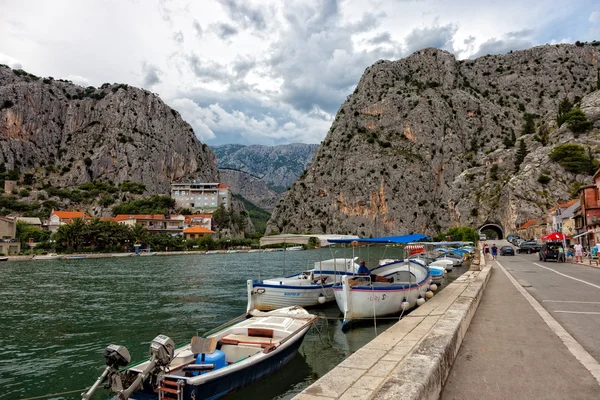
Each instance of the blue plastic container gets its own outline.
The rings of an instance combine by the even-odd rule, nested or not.
[[[215,364],[215,368],[212,370],[216,370],[221,368],[227,366],[226,357],[225,353],[219,350],[215,350],[215,352],[211,354],[206,354],[202,353],[197,356],[196,360],[196,364]],[[198,375],[195,372],[194,375]],[[206,373],[205,371],[201,373]]]

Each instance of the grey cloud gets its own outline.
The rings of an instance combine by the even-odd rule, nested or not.
[[[331,0],[320,3],[316,9],[302,2],[288,7],[284,12],[287,26],[284,32],[270,48],[267,66],[272,78],[282,80],[278,99],[303,112],[321,110],[331,114],[337,110],[347,95],[351,93],[364,71],[365,67],[384,57],[397,57],[400,53],[400,48],[396,45],[359,51],[355,48],[352,37],[354,34],[363,33],[378,25],[383,14],[365,13],[358,22],[343,24],[337,1]]]
[[[407,52],[410,53],[424,48],[431,47],[447,50],[453,52],[453,37],[457,30],[457,26],[453,24],[448,24],[442,26],[436,25],[429,27],[413,29],[405,38]]]
[[[468,38],[463,41],[464,44],[468,46],[473,46],[476,39],[474,36],[470,35]]]
[[[481,44],[478,51],[469,58],[475,58],[489,54],[505,54],[512,50],[519,50],[533,47],[534,44],[532,40],[528,38],[522,38],[506,37],[502,39],[492,38]]]
[[[146,63],[142,63],[142,75],[143,73],[142,82],[142,87],[149,88],[156,84],[161,82],[160,76],[162,72],[159,68],[154,65]]]
[[[173,40],[178,43],[180,44],[183,43],[184,39],[184,36],[182,31],[178,31],[173,34]]]
[[[531,37],[533,33],[533,30],[529,29],[522,29],[524,30],[516,31],[512,31],[505,34],[505,38],[508,39],[517,39],[525,37]]]
[[[233,70],[238,78],[246,76],[257,64],[256,59],[246,58],[237,58],[233,63]]]
[[[194,20],[193,24],[193,28],[197,37],[199,38],[202,37],[203,33],[203,29],[199,22],[196,20]]]
[[[235,26],[225,23],[221,23],[214,25],[214,28],[216,33],[220,38],[224,40],[228,40],[229,38],[238,34],[238,30]]]
[[[375,45],[384,44],[392,42],[392,40],[391,36],[389,32],[383,32],[379,34],[372,38],[367,41],[368,44]]]
[[[226,66],[210,60],[201,60],[196,54],[184,55],[184,57],[195,75],[200,81],[205,82],[217,81],[228,84],[232,81],[232,77],[227,71]]]
[[[264,30],[266,27],[266,20],[265,16],[259,7],[253,7],[249,5],[245,1],[227,0],[219,0],[219,2],[224,8],[229,17],[233,22],[246,29],[251,28],[258,30]]]

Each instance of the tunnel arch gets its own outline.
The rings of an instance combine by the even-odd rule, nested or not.
[[[501,225],[491,222],[487,222],[482,225],[478,228],[478,232],[481,234],[484,230],[492,230],[497,233],[498,237],[500,240],[505,238],[504,231]]]

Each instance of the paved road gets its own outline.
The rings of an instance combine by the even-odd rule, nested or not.
[[[498,256],[498,260],[512,276],[508,277],[499,265],[494,265],[488,286],[459,351],[458,355],[441,395],[442,400],[467,399],[600,399],[600,384],[573,354],[520,291],[524,289],[569,333],[576,339],[591,356],[587,361],[598,367],[596,362],[599,358],[600,322],[600,269],[571,264],[541,263],[536,255]],[[499,247],[508,243],[501,241],[494,241]],[[514,277],[517,287],[510,281]]]
[[[571,263],[559,263],[552,261],[541,262],[538,254],[524,255],[498,257],[498,260],[513,276],[596,360],[600,363],[600,269]]]

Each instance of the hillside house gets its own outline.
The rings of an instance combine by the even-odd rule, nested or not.
[[[35,227],[42,228],[42,221],[39,219],[41,218],[33,217],[16,217],[16,221],[24,222]]]
[[[18,254],[20,251],[20,242],[15,240],[16,234],[16,219],[8,217],[0,216],[0,234],[2,238],[0,241],[0,252],[7,255],[12,254]]]
[[[231,203],[231,193],[227,185],[219,183],[204,183],[196,181],[189,183],[171,183],[171,197],[175,200],[177,207],[190,209],[194,211],[199,211],[205,213],[213,213],[221,204],[226,209],[230,209]]]
[[[185,218],[183,215],[165,216],[161,214],[139,215],[133,215],[119,214],[114,219],[115,222],[129,226],[140,225],[146,228],[150,233],[154,232],[161,233],[177,234],[181,235],[183,232],[185,222]]]
[[[213,223],[212,214],[197,214],[193,215],[185,215],[185,227],[198,226],[204,227],[205,229],[212,230]]]
[[[185,237],[186,240],[193,239],[199,239],[207,235],[214,235],[215,233],[214,231],[207,229],[201,226],[192,226],[184,229],[184,233]]]
[[[57,231],[60,226],[73,222],[74,219],[85,219],[85,215],[84,212],[76,211],[56,211],[52,210],[50,217],[47,224],[47,228],[53,233]]]

